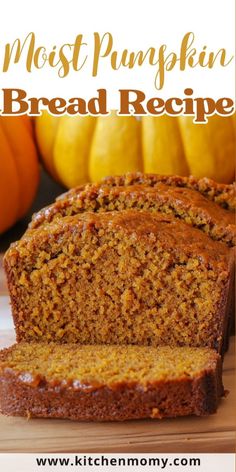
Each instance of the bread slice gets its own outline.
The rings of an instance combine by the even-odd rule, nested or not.
[[[170,214],[190,225],[198,228],[204,231],[213,239],[225,242],[229,246],[236,246],[236,233],[235,214],[222,208],[214,202],[210,201],[200,193],[193,189],[169,186],[159,182],[155,187],[148,187],[144,185],[136,185],[119,187],[112,187],[96,184],[87,186],[83,191],[73,194],[69,193],[48,207],[34,215],[30,228],[34,229],[45,223],[53,221],[64,216],[72,216],[87,211],[99,212],[112,211],[118,211],[131,208],[138,210],[147,210],[153,212],[160,212],[164,214]]]
[[[91,346],[21,343],[1,352],[0,357],[0,410],[5,415],[18,415],[30,417],[67,418],[74,420],[122,421],[131,419],[172,417],[190,415],[207,415],[215,412],[223,391],[221,376],[221,360],[214,350],[195,348],[179,348],[161,347],[157,349],[137,346]]]
[[[228,316],[232,291],[233,253],[225,244],[211,239],[203,232],[171,216],[145,211],[125,210],[117,212],[83,214],[59,219],[29,232],[18,242],[12,245],[6,254],[4,263],[7,275],[18,341],[51,341],[64,343],[68,342],[84,344],[129,344],[157,346],[161,344],[174,345],[208,346],[222,352],[228,324]]]
[[[138,172],[135,173],[129,173],[119,176],[112,176],[106,177],[103,181],[106,185],[113,186],[117,186],[142,184],[154,187],[160,183],[163,183],[169,186],[174,187],[194,189],[195,190],[207,198],[208,200],[213,201],[222,207],[230,211],[236,211],[236,183],[226,184],[216,182],[211,179],[205,177],[200,179],[190,176],[163,175],[155,174],[149,174]],[[73,192],[72,188],[71,192]]]
[[[137,172],[132,172],[122,175],[108,176],[101,181],[98,185],[107,187],[128,186],[140,185],[155,188],[161,183],[170,187],[190,189],[194,190],[209,200],[214,202],[221,207],[234,212],[236,209],[236,182],[229,184],[218,183],[208,178],[204,178],[198,179],[192,176],[185,176],[152,174]],[[85,184],[71,189],[57,198],[58,200],[72,197],[94,185],[95,184]]]

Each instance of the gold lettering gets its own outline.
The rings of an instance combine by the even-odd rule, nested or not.
[[[3,67],[3,72],[7,72],[9,68],[11,60],[12,60],[13,53],[15,50],[15,55],[13,61],[14,64],[18,63],[25,48],[27,44],[28,43],[29,43],[26,61],[26,70],[31,73],[32,67],[32,63],[34,54],[35,42],[35,34],[31,31],[26,37],[22,45],[20,39],[16,39],[13,43],[12,46],[8,43],[5,47],[5,51]]]
[[[110,54],[112,47],[113,43],[113,39],[111,33],[107,32],[100,39],[100,37],[99,33],[95,32],[94,35],[94,55],[93,62],[92,75],[93,77],[97,76],[100,59],[102,56],[102,58],[106,57]],[[103,52],[103,44],[105,40],[105,49]]]

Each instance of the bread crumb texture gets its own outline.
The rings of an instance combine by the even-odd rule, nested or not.
[[[120,212],[98,213],[87,213],[63,218],[31,231],[17,243],[12,245],[4,258],[9,284],[18,340],[37,341],[51,341],[90,344],[132,344],[157,346],[161,344],[178,345],[209,346],[219,350],[222,343],[226,299],[230,275],[230,252],[225,244],[212,240],[203,232],[171,216],[136,210],[125,210]]]
[[[156,348],[141,346],[125,346],[87,345],[83,346],[72,344],[60,345],[52,343],[47,344],[23,343],[18,343],[11,348],[0,353],[0,373],[6,372],[16,374],[20,381],[35,387],[43,380],[50,384],[70,385],[75,389],[85,386],[107,386],[112,387],[123,384],[130,385],[139,384],[142,388],[161,382],[176,380],[180,381],[184,379],[198,377],[209,371],[214,371],[220,356],[212,350],[205,348],[173,348],[166,346]]]

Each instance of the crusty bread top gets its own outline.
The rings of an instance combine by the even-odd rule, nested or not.
[[[130,173],[120,176],[110,176],[103,179],[103,182],[110,185],[133,185],[139,183],[154,186],[158,183],[161,182],[171,186],[191,188],[196,190],[207,197],[209,199],[214,201],[221,206],[229,210],[234,211],[236,208],[236,182],[229,184],[218,183],[213,180],[206,177],[198,179],[193,176],[162,175],[158,174],[146,174],[139,172],[134,173]]]
[[[99,185],[105,185],[110,187],[115,186],[128,186],[140,184],[155,187],[158,183],[163,183],[169,186],[187,188],[196,190],[210,200],[214,201],[219,205],[228,210],[235,211],[236,207],[236,183],[226,184],[216,182],[211,179],[205,177],[200,179],[190,176],[165,175],[155,174],[150,174],[138,172],[133,172],[122,175],[108,176],[102,180]],[[87,184],[72,189],[57,198],[59,199],[74,195],[89,187],[92,184]]]
[[[226,245],[220,242],[212,240],[207,234],[196,228],[191,227],[180,220],[168,215],[130,209],[117,212],[99,213],[84,213],[59,219],[27,232],[22,239],[11,245],[5,255],[4,262],[13,266],[18,258],[22,258],[28,264],[34,264],[38,254],[43,252],[47,253],[49,257],[53,257],[53,252],[61,251],[68,243],[75,244],[81,237],[85,238],[86,234],[94,234],[94,247],[100,243],[97,238],[110,237],[114,243],[115,238],[121,241],[127,237],[131,238],[134,246],[144,240],[146,245],[151,251],[156,244],[173,253],[182,254],[186,256],[198,258],[199,262],[205,264],[208,268],[215,267],[222,271],[227,269],[232,258],[232,253]]]
[[[30,227],[32,229],[58,218],[88,211],[100,212],[105,211],[120,210],[131,208],[153,211],[159,211],[165,214],[171,214],[191,225],[202,229],[214,239],[226,242],[230,246],[236,245],[236,233],[235,214],[224,209],[195,190],[187,188],[177,187],[171,187],[163,183],[159,183],[154,187],[149,187],[145,185],[137,185],[118,187],[109,187],[105,185],[94,184],[88,186],[80,192],[72,194],[68,193],[65,197],[58,200],[51,205],[43,209],[34,215]]]

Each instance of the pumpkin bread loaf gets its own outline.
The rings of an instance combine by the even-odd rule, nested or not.
[[[30,228],[36,228],[45,223],[64,216],[89,211],[99,212],[119,210],[126,208],[144,209],[150,211],[171,214],[187,223],[204,231],[213,239],[224,242],[230,247],[235,246],[236,238],[235,210],[236,206],[236,188],[235,183],[230,185],[220,184],[206,178],[198,180],[192,177],[166,176],[152,174],[130,173],[123,176],[117,176],[109,177],[99,184],[90,184],[72,189],[58,198],[56,202],[34,215]],[[229,324],[229,331],[231,325],[234,332],[234,293],[232,284],[231,320]],[[225,348],[227,348],[227,336]]]
[[[46,222],[50,222],[64,216],[71,216],[86,211],[100,212],[109,211],[118,211],[130,208],[134,208],[138,210],[145,210],[167,214],[171,214],[177,218],[181,219],[187,223],[204,231],[213,239],[225,242],[229,246],[236,246],[236,229],[234,213],[221,208],[217,203],[210,201],[199,192],[192,189],[180,187],[172,187],[162,183],[157,183],[155,187],[148,187],[145,185],[140,185],[109,187],[97,184],[89,185],[83,190],[77,193],[72,193],[68,192],[65,196],[46,208],[34,215],[30,228],[33,229],[38,227]]]
[[[57,418],[68,418],[72,420],[97,420],[102,421],[113,420],[118,421],[131,419],[172,417],[190,415],[208,415],[216,411],[220,398],[224,393],[221,378],[221,358],[215,351],[202,348],[178,348],[162,347],[158,348],[135,346],[90,346],[47,344],[20,343],[2,351],[0,355],[0,409],[3,414],[17,416]]]
[[[212,240],[207,234],[170,215],[132,209],[115,212],[88,213],[60,218],[27,232],[19,242],[13,244],[6,253],[4,262],[7,275],[18,341],[53,341],[62,343],[99,344],[173,345],[207,346],[222,352],[228,324],[228,315],[232,291],[233,249],[220,242]]]

